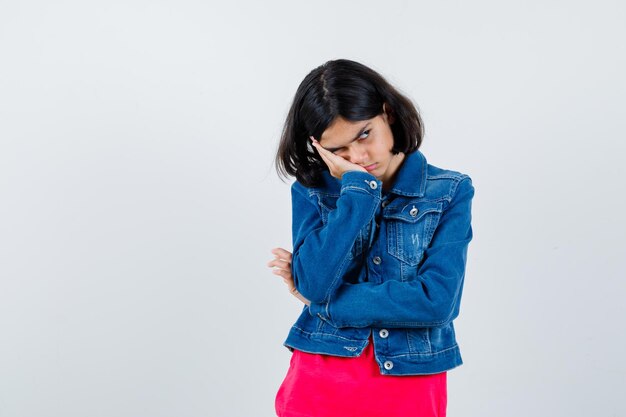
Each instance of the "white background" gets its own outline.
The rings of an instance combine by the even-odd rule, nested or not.
[[[274,396],[289,366],[290,352],[281,345],[302,306],[266,266],[272,246],[291,248],[289,183],[280,182],[272,164],[283,122],[298,84],[310,70],[330,59],[349,58],[371,66],[415,101],[424,119],[427,134],[421,149],[430,164],[470,174],[476,190],[473,207],[474,239],[470,245],[461,314],[455,324],[464,364],[448,373],[449,416],[625,416],[623,397],[626,381],[624,307],[625,212],[626,55],[624,50],[626,7],[621,1],[455,1],[419,2],[399,1],[233,2],[147,1],[0,1],[0,417],[274,416]]]

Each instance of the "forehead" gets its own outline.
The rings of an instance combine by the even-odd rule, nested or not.
[[[341,116],[337,116],[322,134],[319,141],[321,145],[323,140],[326,146],[330,146],[334,144],[338,144],[351,141],[359,132],[363,128],[369,124],[373,124],[376,118],[354,122],[346,119]]]

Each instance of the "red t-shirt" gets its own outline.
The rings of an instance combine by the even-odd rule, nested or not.
[[[447,402],[447,372],[428,375],[382,375],[375,359],[372,337],[370,334],[369,342],[360,357],[344,357],[322,354],[313,354],[297,350],[293,350],[288,372],[276,395],[275,407],[278,417],[382,417],[445,417]]]

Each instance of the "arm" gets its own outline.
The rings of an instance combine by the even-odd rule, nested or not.
[[[292,273],[295,286],[299,293],[312,302],[324,302],[342,282],[343,275],[351,265],[350,252],[360,230],[373,219],[375,210],[380,201],[382,183],[369,173],[357,171],[346,171],[341,178],[341,189],[336,208],[329,213],[327,224],[323,224],[316,202],[309,197],[307,189],[297,182],[292,185],[292,226],[293,240]],[[375,189],[370,184],[375,184]]]
[[[367,327],[371,326],[398,327],[429,327],[440,326],[453,320],[458,316],[464,278],[468,244],[473,236],[471,224],[471,202],[475,191],[470,178],[466,177],[459,182],[455,195],[442,215],[432,240],[424,255],[425,259],[420,268],[415,280],[403,282],[395,280],[389,280],[379,284],[367,282],[355,284],[345,283],[339,287],[331,301],[326,303],[311,303],[310,310],[311,315],[318,315],[336,327]]]

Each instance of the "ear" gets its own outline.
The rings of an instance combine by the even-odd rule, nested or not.
[[[389,105],[385,102],[383,104],[383,113],[386,115],[388,122],[390,125],[394,123],[395,119],[393,112],[393,108],[392,110]]]

